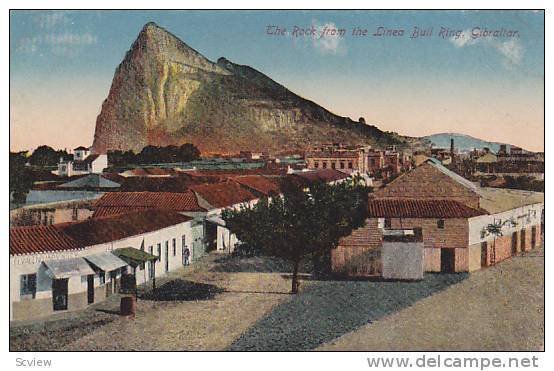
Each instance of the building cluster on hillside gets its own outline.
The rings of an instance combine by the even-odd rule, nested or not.
[[[400,173],[401,169],[407,169],[411,168],[411,163],[410,158],[397,151],[396,146],[391,146],[383,150],[375,149],[370,146],[350,146],[335,143],[315,147],[307,153],[305,158],[308,169],[334,169],[351,174],[352,173],[366,174],[373,177],[378,177],[383,179],[387,179]]]

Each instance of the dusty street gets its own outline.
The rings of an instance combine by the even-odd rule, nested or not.
[[[542,248],[503,262],[496,266],[470,274],[468,279],[439,293],[420,301],[412,306],[383,318],[321,346],[318,350],[334,351],[341,350],[375,351],[379,350],[398,351],[421,350],[480,350],[484,351],[523,350],[542,350],[544,345],[544,253]]]

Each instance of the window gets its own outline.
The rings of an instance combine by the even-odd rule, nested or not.
[[[105,279],[105,272],[102,271],[98,273],[99,280],[99,284],[102,285],[104,285],[106,280]]]
[[[314,163],[314,167],[317,168],[319,168],[319,162],[315,161]]]
[[[26,275],[21,275],[20,296],[22,298],[30,298],[34,299],[36,295],[36,283],[37,275],[35,274],[24,274]]]
[[[384,223],[385,229],[390,229],[391,227],[391,219],[389,218],[385,218]]]
[[[158,243],[157,246],[157,252],[158,260],[161,260],[161,243]]]
[[[72,210],[72,219],[73,221],[77,221],[78,219],[78,210],[75,206]]]
[[[327,162],[323,162],[322,164],[322,168],[325,169],[327,168]]]
[[[172,241],[173,256],[176,256],[176,240],[174,237]]]
[[[340,169],[344,169],[345,168],[345,164],[346,163],[342,162],[340,164]]]
[[[348,169],[353,169],[353,162],[349,162],[348,165]]]
[[[440,229],[444,229],[445,225],[445,223],[443,219],[439,219],[437,222],[437,228]]]
[[[331,164],[332,169],[335,169],[336,167],[336,165],[333,161]]]

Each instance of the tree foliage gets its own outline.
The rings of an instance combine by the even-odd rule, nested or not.
[[[29,168],[26,165],[27,159],[24,152],[10,152],[9,159],[9,187],[14,202],[19,203],[24,203],[26,199],[26,196],[33,184],[33,175]]]
[[[238,210],[225,210],[222,216],[228,227],[237,237],[242,242],[259,255],[267,255],[284,258],[293,264],[292,294],[298,291],[298,269],[301,262],[306,259],[314,259],[320,263],[328,260],[331,250],[337,246],[340,238],[348,235],[355,229],[364,225],[367,214],[367,200],[368,188],[354,180],[333,185],[319,183],[313,184],[307,192],[297,186],[289,185],[285,187],[282,197],[275,197],[270,200],[263,198],[253,206],[244,206]]]
[[[132,151],[123,151],[117,150],[108,152],[109,163],[113,166],[120,166],[144,164],[169,163],[182,162],[188,162],[200,158],[200,152],[197,147],[190,143],[186,143],[180,146],[173,146],[159,147],[151,145],[145,146],[140,153],[136,154]]]
[[[29,163],[32,165],[41,167],[56,166],[61,158],[65,160],[72,159],[72,156],[65,150],[56,150],[46,145],[41,145],[34,150],[32,154],[29,158]]]

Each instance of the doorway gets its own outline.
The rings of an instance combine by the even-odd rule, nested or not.
[[[455,249],[451,248],[441,248],[441,273],[454,273],[455,271]]]
[[[169,243],[167,240],[165,243],[164,254],[165,262],[164,266],[166,274],[169,270]]]
[[[68,279],[67,278],[63,279],[54,279],[52,282],[53,307],[54,311],[64,310],[68,310]]]
[[[205,222],[206,236],[206,240],[207,242],[206,251],[212,251],[216,249],[217,247],[217,225],[209,222]]]
[[[482,242],[481,245],[481,267],[487,267],[488,246],[487,242]]]
[[[94,303],[94,275],[88,275],[87,278],[87,300],[88,304],[90,304]]]
[[[526,251],[526,231],[525,229],[521,229],[520,235],[521,243],[521,251],[524,252]]]
[[[515,256],[517,253],[517,232],[513,232],[512,235],[511,242],[511,246],[512,256]]]

